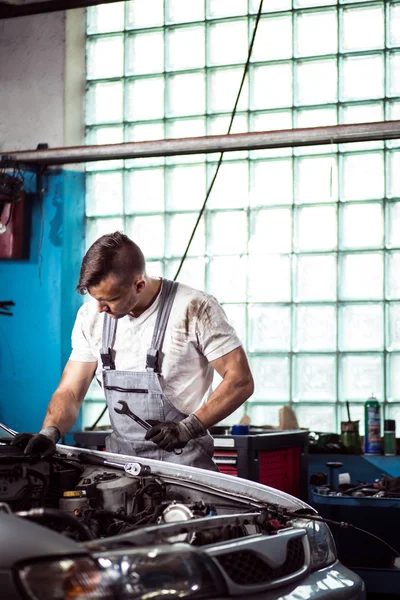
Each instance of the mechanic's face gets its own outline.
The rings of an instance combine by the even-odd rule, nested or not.
[[[97,301],[97,310],[100,312],[106,312],[112,317],[118,319],[123,317],[130,313],[134,314],[135,310],[141,300],[140,295],[143,291],[146,284],[144,279],[137,276],[129,287],[124,287],[119,283],[118,279],[111,275],[109,275],[96,286],[93,286],[88,289],[89,294]]]

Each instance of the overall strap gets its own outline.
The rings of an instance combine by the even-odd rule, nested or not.
[[[102,340],[102,345],[100,353],[103,369],[108,370],[115,370],[115,365],[112,350],[113,341],[117,325],[117,319],[113,319],[106,313],[104,313],[103,327]]]
[[[146,360],[146,370],[160,373],[159,355],[162,348],[168,321],[177,290],[178,286],[178,283],[164,279],[161,292],[160,303],[155,324],[151,346],[147,353]]]

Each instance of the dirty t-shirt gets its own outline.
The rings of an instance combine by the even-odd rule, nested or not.
[[[162,359],[161,368],[163,389],[167,397],[181,412],[189,414],[197,410],[207,399],[210,393],[214,370],[209,363],[223,356],[242,345],[233,327],[229,323],[223,309],[214,297],[185,285],[179,284],[168,322],[162,350]],[[114,345],[116,370],[145,371],[146,352],[150,347],[160,298],[159,294],[154,303],[137,318],[128,315],[118,320]],[[96,301],[86,303],[79,309],[72,334],[72,350],[70,360],[85,362],[98,361],[96,377],[100,383],[102,366],[100,358],[104,313],[98,313]]]

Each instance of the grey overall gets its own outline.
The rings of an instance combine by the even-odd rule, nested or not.
[[[162,460],[217,471],[218,469],[212,458],[213,452],[213,439],[209,433],[194,440],[190,440],[179,455],[160,449],[153,442],[144,440],[146,431],[128,416],[114,411],[114,407],[119,407],[118,402],[124,400],[132,411],[146,421],[173,421],[178,422],[184,419],[187,415],[181,412],[169,402],[163,391],[161,369],[161,352],[167,324],[174,300],[178,284],[167,280],[163,280],[160,295],[160,303],[157,314],[151,345],[146,357],[146,367],[144,371],[123,371],[115,369],[115,354],[113,347],[117,325],[117,319],[113,319],[105,312],[104,317],[101,357],[103,366],[102,375],[104,392],[108,407],[113,433],[106,439],[106,449],[111,452]]]

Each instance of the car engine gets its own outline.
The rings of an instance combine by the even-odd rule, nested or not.
[[[102,539],[137,530],[146,526],[186,521],[204,517],[244,513],[254,510],[248,503],[241,506],[239,502],[211,492],[201,493],[190,486],[181,486],[152,475],[149,467],[134,463],[132,473],[97,464],[103,461],[97,457],[86,453],[71,456],[57,455],[47,459],[24,455],[20,448],[9,445],[9,440],[0,440],[0,509],[37,522],[78,541]],[[287,526],[288,518],[283,516],[269,515],[264,512],[257,521],[207,529],[200,528],[194,533],[179,535],[169,541],[184,541],[196,545],[204,545],[262,532],[272,534]]]

